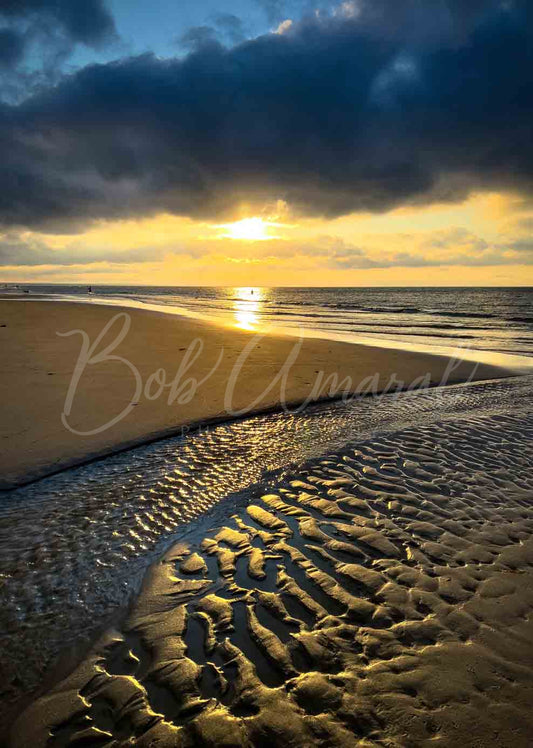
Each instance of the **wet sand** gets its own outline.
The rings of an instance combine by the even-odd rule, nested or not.
[[[450,363],[448,359],[426,354],[307,338],[296,351],[297,341],[293,337],[266,335],[257,340],[251,332],[221,327],[184,317],[150,311],[62,301],[40,301],[0,300],[0,340],[3,356],[1,376],[2,392],[0,427],[0,488],[6,489],[70,466],[179,431],[180,427],[226,419],[236,412],[252,413],[279,406],[280,399],[292,404],[343,392],[383,391],[396,376],[392,389],[420,385],[440,384]],[[119,320],[93,352],[93,359],[99,352],[102,359],[82,370],[66,425],[61,419],[82,344],[82,335],[57,336],[73,330],[83,330],[91,345],[114,315],[127,312],[132,325],[119,345],[114,345],[124,320]],[[464,361],[445,376],[448,384],[471,379],[491,379],[509,375],[508,371]],[[331,375],[340,383],[349,377],[350,383],[331,389]],[[281,392],[281,374],[289,361],[286,385]],[[101,428],[125,411],[127,415],[107,428]],[[230,380],[234,382],[233,397],[226,399]],[[168,402],[174,380],[174,402]],[[203,348],[189,348],[199,339]],[[160,389],[163,370],[167,385]],[[278,373],[280,380],[269,388]],[[223,358],[211,374],[221,353]]]
[[[529,403],[517,403],[516,411],[455,414],[451,418],[376,435],[312,460],[276,482],[224,521],[174,544],[149,571],[125,621],[106,632],[68,676],[46,690],[17,719],[10,732],[9,748],[86,745],[185,746],[431,746],[529,746],[533,727],[533,453],[533,413]]]

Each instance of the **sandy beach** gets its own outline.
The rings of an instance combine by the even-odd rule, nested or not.
[[[500,390],[500,411],[464,408],[464,415],[371,437],[311,460],[268,487],[224,519],[183,535],[150,569],[126,616],[106,631],[75,666],[47,685],[13,723],[6,742],[12,748],[85,745],[186,746],[361,746],[487,746],[528,748],[533,725],[530,706],[533,695],[533,525],[531,455],[533,428],[531,403],[522,401],[523,412],[512,412],[521,390]],[[414,392],[404,407],[417,408]]]
[[[346,392],[377,392],[414,386],[461,382],[471,379],[490,379],[510,375],[506,370],[470,362],[454,363],[451,372],[449,359],[428,354],[309,338],[302,339],[272,334],[256,337],[253,333],[175,315],[135,309],[74,302],[0,300],[0,337],[3,355],[1,421],[0,488],[5,489],[108,453],[176,432],[182,426],[204,423],[278,407],[281,400],[290,405]],[[72,330],[84,331],[88,345],[94,344],[108,323],[118,314],[118,318],[98,345],[87,358],[76,384],[66,427],[61,417],[83,343],[81,333],[59,336]],[[130,321],[126,333],[123,328],[126,313]]]
[[[465,361],[451,367],[448,358],[310,338],[255,334],[171,314],[94,303],[0,301],[0,332],[5,353],[1,464],[4,488],[55,472],[52,476],[6,493],[0,516],[2,598],[0,624],[7,633],[0,657],[4,680],[0,735],[9,748],[88,745],[183,746],[392,746],[529,746],[532,724],[533,503],[531,377]],[[279,405],[337,396],[325,381],[334,374],[351,393],[392,390],[382,397],[323,402],[291,414]],[[212,422],[211,429],[191,431],[187,437],[143,444],[201,422]],[[64,404],[75,371],[79,376],[70,409]],[[80,368],[81,333],[85,331],[88,358]],[[102,330],[116,316],[115,326],[90,350]],[[274,377],[289,360],[284,388]],[[178,371],[174,404],[167,396]],[[108,428],[100,428],[125,410],[126,415]],[[188,359],[197,339],[202,354]],[[91,457],[116,454],[91,465]],[[57,472],[85,462],[78,470]]]

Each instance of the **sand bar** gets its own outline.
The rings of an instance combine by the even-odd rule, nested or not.
[[[267,410],[284,402],[293,404],[326,397],[344,390],[362,393],[418,384],[451,384],[471,379],[488,379],[510,376],[507,370],[465,361],[449,370],[451,360],[439,356],[333,341],[277,335],[262,335],[179,316],[151,311],[63,301],[1,300],[0,305],[0,339],[2,348],[0,442],[0,488],[7,489],[65,468],[178,431],[183,426],[209,422]],[[114,317],[113,324],[97,345],[97,338]],[[79,358],[84,339],[88,352],[81,364]],[[77,386],[71,385],[78,361]],[[332,387],[332,376],[337,377],[338,385]],[[68,408],[69,387],[72,397]]]

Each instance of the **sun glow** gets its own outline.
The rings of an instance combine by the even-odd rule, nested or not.
[[[265,298],[265,289],[256,287],[236,287],[234,290],[234,304],[235,326],[247,330],[255,330],[259,324]]]
[[[238,240],[257,241],[262,241],[274,238],[269,233],[269,229],[273,224],[258,217],[251,217],[229,224],[225,224],[221,227],[226,230],[225,237]]]

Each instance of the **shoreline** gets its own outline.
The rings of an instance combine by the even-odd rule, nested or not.
[[[89,454],[71,463],[66,463],[56,470],[45,469],[42,473],[37,474],[21,482],[6,486],[0,478],[0,495],[35,484],[45,479],[62,474],[67,471],[93,464],[110,457],[132,451],[143,446],[147,446],[170,439],[199,433],[204,429],[225,424],[229,425],[241,422],[252,416],[264,416],[279,413],[283,410],[282,405],[275,405],[264,409],[255,411],[235,417],[226,416],[183,424],[175,427],[171,427],[169,431],[153,436],[144,436],[135,441],[94,454]],[[443,388],[449,389],[467,386],[473,382],[457,382],[450,384],[433,383],[417,391],[421,392]],[[343,395],[327,396],[309,403],[306,407],[338,403],[342,401]],[[513,379],[521,374],[511,373],[508,377],[502,376],[497,379],[474,379],[473,383],[480,384]],[[375,397],[375,393],[361,394],[352,401]],[[298,408],[301,404],[300,400],[286,404],[287,409]],[[407,389],[398,390],[398,394],[406,394],[411,390]],[[387,391],[377,393],[377,397],[387,396]]]
[[[5,300],[30,302],[37,301],[73,303],[102,306],[127,310],[133,309],[143,311],[148,311],[180,317],[226,330],[236,329],[244,332],[294,338],[300,335],[307,339],[334,342],[380,348],[409,353],[418,353],[441,357],[449,357],[459,350],[464,354],[464,360],[485,365],[508,369],[519,374],[528,374],[533,368],[533,358],[523,352],[501,351],[497,349],[474,348],[462,347],[460,342],[456,345],[452,345],[454,338],[443,340],[442,344],[430,344],[417,339],[416,343],[396,340],[394,336],[381,338],[362,333],[317,329],[309,327],[295,327],[278,322],[266,325],[249,328],[234,324],[235,316],[229,313],[227,317],[214,315],[200,310],[193,311],[185,306],[149,301],[147,296],[143,299],[126,296],[95,296],[58,295],[41,293],[30,296],[23,294],[3,297],[0,293],[0,301]]]
[[[0,333],[6,357],[2,374],[4,390],[12,395],[3,405],[2,449],[0,490],[7,491],[60,472],[152,442],[251,415],[274,412],[282,407],[295,408],[308,400],[315,403],[341,399],[374,376],[370,392],[360,391],[357,396],[382,394],[395,376],[402,385],[397,391],[405,391],[424,376],[423,388],[514,376],[514,371],[462,360],[443,383],[449,358],[437,355],[310,337],[300,339],[298,352],[293,354],[299,339],[290,335],[256,333],[225,327],[164,310],[147,310],[126,306],[70,301],[23,299],[0,299]],[[80,350],[80,334],[58,337],[55,333],[83,329],[92,343],[113,316],[130,317],[131,329],[114,348],[114,334],[104,338],[107,353],[94,376],[83,371],[74,400],[72,424],[76,431],[86,432],[126,408],[132,408],[121,421],[98,433],[70,434],[60,418]],[[171,384],[162,384],[160,372],[174,371],[182,367],[181,395],[187,401],[186,383],[191,395],[179,414],[145,389],[148,382],[162,393]],[[132,363],[144,382],[143,395],[134,404],[129,394],[134,376],[124,361]],[[352,385],[337,393],[326,390],[332,376],[341,384],[348,376]],[[271,379],[284,370],[284,391],[274,396]],[[202,343],[201,355],[183,365],[195,340]],[[226,405],[228,385],[234,389],[233,413]],[[213,365],[221,352],[226,356],[218,370]],[[240,359],[241,367],[231,383]],[[121,357],[121,362],[112,360],[114,354]],[[321,375],[322,386],[316,387]]]

